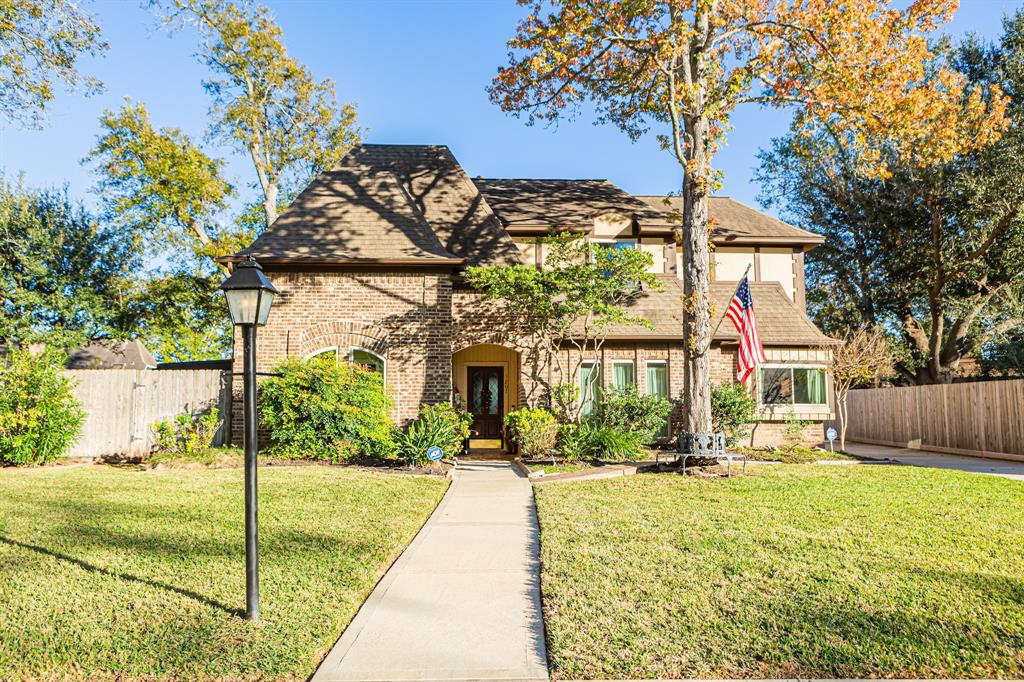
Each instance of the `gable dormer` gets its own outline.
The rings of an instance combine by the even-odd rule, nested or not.
[[[715,250],[711,253],[713,281],[738,282],[747,271],[752,282],[778,283],[789,298],[801,308],[805,308],[804,254],[825,240],[821,236],[793,226],[728,197],[711,197],[709,209],[715,224],[710,237]],[[682,198],[677,196],[639,196],[645,203],[679,215],[682,210]],[[676,273],[681,272],[682,254],[681,249],[676,249]]]

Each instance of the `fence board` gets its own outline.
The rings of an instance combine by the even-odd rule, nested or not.
[[[87,414],[82,434],[66,455],[70,457],[99,457],[111,455],[141,455],[149,452],[153,444],[152,423],[188,412],[194,414],[202,413],[212,407],[221,407],[222,421],[226,413],[224,407],[229,399],[229,383],[222,379],[222,372],[218,370],[69,370],[64,373],[74,381],[74,394]],[[214,442],[222,442],[226,431],[222,426]]]
[[[1024,456],[1024,380],[969,382],[939,385],[854,390],[850,392],[848,401],[849,423],[846,437],[850,440],[928,449],[979,456]]]

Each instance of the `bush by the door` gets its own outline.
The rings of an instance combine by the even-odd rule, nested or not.
[[[396,429],[395,436],[397,454],[414,466],[427,464],[427,450],[432,446],[440,447],[445,457],[455,456],[461,451],[464,441],[469,438],[472,415],[460,407],[446,402],[432,405],[422,404],[417,418],[404,430]]]
[[[505,423],[514,439],[519,443],[521,455],[531,458],[543,457],[549,454],[556,444],[558,433],[558,424],[553,414],[548,410],[541,408],[525,408],[506,414]]]
[[[286,457],[318,459],[337,462],[359,456],[384,457],[391,455],[394,449],[390,416],[390,403],[380,374],[354,365],[336,363],[333,358],[314,358],[304,361],[292,358],[279,365],[274,371],[280,375],[259,384],[259,402],[262,425],[269,430],[274,455]]]
[[[5,464],[26,465],[43,464],[59,458],[80,434],[85,417],[84,411],[72,394],[72,381],[62,373],[65,355],[52,349],[36,355],[24,350],[13,349],[8,353],[6,366],[0,366],[0,462]]]
[[[664,428],[672,408],[671,402],[662,397],[650,395],[641,395],[634,385],[605,392],[598,402],[595,412],[591,419],[597,426],[626,435],[640,445],[645,445],[654,442],[659,431]],[[626,442],[619,438],[619,442]]]

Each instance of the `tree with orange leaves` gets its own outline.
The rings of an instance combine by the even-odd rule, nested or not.
[[[928,72],[929,51],[925,34],[952,18],[958,0],[914,0],[906,9],[895,9],[890,0],[518,0],[530,9],[510,42],[509,63],[499,71],[490,88],[491,99],[505,110],[527,116],[529,122],[550,122],[575,113],[584,101],[594,102],[601,122],[612,122],[634,139],[658,125],[660,145],[674,155],[683,170],[681,230],[684,286],[684,334],[688,347],[684,392],[690,432],[711,430],[709,353],[713,312],[709,296],[709,194],[721,185],[711,162],[728,129],[732,111],[747,103],[795,107],[796,128],[809,133],[827,127],[855,139],[859,172],[882,178],[888,173],[882,156],[876,152],[880,139],[897,148],[902,160],[925,163],[947,160],[959,153],[996,141],[1007,123],[1002,92],[971,90],[961,74],[945,69]]]

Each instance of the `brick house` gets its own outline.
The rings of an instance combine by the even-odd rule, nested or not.
[[[463,398],[474,414],[475,447],[500,445],[502,416],[522,404],[530,381],[520,354],[505,344],[478,305],[479,296],[462,281],[461,270],[470,265],[544,264],[545,252],[533,240],[553,229],[573,231],[597,242],[647,250],[667,290],[640,298],[635,311],[653,322],[653,329],[631,326],[611,330],[600,357],[587,358],[578,379],[612,387],[634,382],[640,392],[682,397],[685,346],[682,336],[680,254],[673,241],[669,207],[661,196],[633,196],[602,180],[471,179],[446,146],[364,144],[354,148],[334,170],[320,174],[252,245],[227,261],[255,256],[280,292],[267,325],[259,330],[257,371],[268,371],[285,356],[311,357],[326,352],[379,370],[394,400],[393,419],[400,424],[415,418],[420,404]],[[754,379],[761,421],[751,437],[756,444],[778,442],[786,415],[813,422],[807,437],[820,438],[821,421],[831,418],[831,388],[826,373],[828,340],[805,315],[803,254],[823,240],[728,198],[712,198],[711,213],[716,216],[713,293],[718,311],[723,311],[746,267],[751,266],[751,289],[768,363]],[[726,382],[735,376],[737,336],[729,323],[722,325],[713,343],[713,380]],[[241,371],[240,352],[234,359],[236,373]]]

